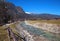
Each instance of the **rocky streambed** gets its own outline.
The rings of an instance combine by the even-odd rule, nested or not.
[[[56,35],[49,32],[45,32],[44,30],[40,28],[40,29],[32,25],[25,24],[27,23],[24,21],[22,23],[21,21],[18,25],[17,23],[17,28],[18,34],[19,32],[21,36],[26,38],[26,41],[60,41],[60,37],[56,36]]]
[[[25,21],[25,23],[34,27],[42,29],[46,31],[48,31],[54,33],[60,34],[60,24],[55,24],[47,23],[39,22],[32,24],[31,24],[27,21]]]

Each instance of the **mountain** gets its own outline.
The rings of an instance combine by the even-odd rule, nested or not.
[[[37,19],[44,19],[42,20],[46,19],[44,20],[55,19],[60,19],[60,16],[58,15],[46,14],[36,14],[30,13],[32,14],[28,13],[30,14],[24,12],[24,11],[21,7],[17,6],[16,6],[12,3],[4,1],[5,2],[1,1],[0,4],[0,25],[3,24],[8,23],[8,21],[9,21],[13,22],[18,20],[22,20],[22,21],[26,19],[32,20]]]
[[[30,13],[32,14],[28,14],[28,17],[31,19],[41,19],[45,20],[56,19],[60,19],[60,15],[56,15],[43,13],[44,14],[36,14]]]
[[[24,10],[22,8],[18,6],[16,8],[19,13],[25,14]]]
[[[24,11],[21,7],[17,6],[16,7],[13,3],[1,1],[0,4],[0,25],[3,24],[8,23],[8,21],[13,21],[11,22],[18,20],[24,20],[25,19],[25,15],[26,15]]]

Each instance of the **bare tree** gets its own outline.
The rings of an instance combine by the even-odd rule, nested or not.
[[[0,0],[1,1],[7,1],[5,0]]]

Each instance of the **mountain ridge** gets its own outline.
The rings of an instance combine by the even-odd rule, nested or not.
[[[30,20],[42,19],[45,20],[56,19],[60,19],[60,16],[58,15],[46,14],[48,13],[42,14],[32,14],[34,13],[29,14],[25,13],[26,12],[22,9],[23,8],[19,6],[15,6],[13,3],[7,2],[0,2],[0,24],[4,24],[9,22],[7,21],[12,21],[13,22],[19,20],[20,20],[24,21],[25,19]]]
[[[40,19],[38,18],[43,19],[60,19],[60,15],[49,14],[45,13],[40,14],[36,14],[30,13],[32,14],[27,14],[34,18],[37,18]]]

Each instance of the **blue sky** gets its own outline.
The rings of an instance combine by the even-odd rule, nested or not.
[[[17,6],[21,6],[24,10],[26,12],[39,13],[44,13],[55,14],[60,15],[60,0],[9,0],[7,1],[11,2]]]

